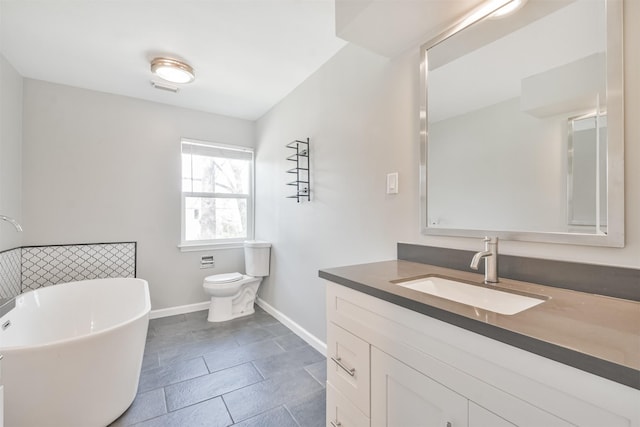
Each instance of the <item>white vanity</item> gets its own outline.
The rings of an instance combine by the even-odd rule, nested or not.
[[[538,281],[555,287],[503,279],[496,286],[516,295],[495,294],[478,274],[400,260],[322,270],[319,276],[327,280],[327,426],[452,427],[557,426],[640,427],[640,270],[586,265],[508,256],[500,261],[506,277]],[[615,247],[624,247],[624,128],[623,5],[630,10],[635,1],[612,0],[526,1],[506,14],[502,5],[487,1],[421,47],[420,108],[420,201],[422,233],[428,235],[470,237],[496,236],[507,240]],[[428,251],[428,256],[397,257],[467,270],[478,266],[479,258],[489,256],[497,262],[497,250],[489,248],[461,261],[452,249]],[[350,18],[360,24],[380,5],[366,5],[367,12]],[[497,282],[497,264],[486,270],[485,282]],[[380,26],[369,23],[360,27],[380,35]],[[582,162],[585,147],[594,155]],[[400,38],[392,31],[383,38]],[[381,14],[391,22],[393,13]]]
[[[457,275],[464,281],[479,275],[403,261],[390,261],[321,271],[321,276],[327,280],[327,426],[452,427],[555,426],[640,427],[640,390],[519,348],[540,344],[542,353],[549,352],[551,358],[563,339],[573,339],[575,346],[584,345],[584,351],[595,354],[607,366],[606,357],[637,363],[639,328],[631,326],[616,337],[602,336],[592,340],[583,335],[588,329],[592,335],[608,334],[606,319],[601,330],[594,329],[592,324],[581,324],[581,309],[619,301],[621,311],[611,313],[613,323],[640,320],[640,303],[584,294],[585,301],[577,301],[575,308],[566,301],[580,293],[507,280],[500,286],[519,292],[544,293],[549,299],[544,303],[514,315],[500,315],[395,285],[394,279],[405,280],[412,276]],[[499,341],[474,331],[479,324],[497,330]],[[582,348],[568,348],[572,358],[580,359]],[[620,348],[615,345],[616,340],[626,341]],[[626,372],[640,375],[635,367]],[[615,304],[601,308],[609,312]],[[602,318],[604,310],[592,315]],[[552,345],[544,341],[547,334]]]

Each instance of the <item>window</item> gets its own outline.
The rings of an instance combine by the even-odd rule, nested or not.
[[[252,238],[253,234],[253,150],[249,148],[210,143],[183,139],[181,144],[182,168],[182,220],[181,247],[209,245],[234,244]]]

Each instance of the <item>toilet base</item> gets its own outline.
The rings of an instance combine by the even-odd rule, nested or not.
[[[229,297],[212,297],[209,309],[208,322],[222,322],[253,314],[255,312],[254,305],[255,299],[260,281],[243,285],[236,295]]]

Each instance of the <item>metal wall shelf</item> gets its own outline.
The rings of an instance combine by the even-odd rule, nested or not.
[[[298,203],[302,200],[310,201],[310,195],[311,191],[310,182],[310,141],[308,137],[306,141],[294,140],[285,146],[296,151],[285,159],[296,163],[295,167],[288,170],[285,172],[296,175],[295,180],[287,183],[287,185],[296,187],[296,194],[286,197],[296,199]]]

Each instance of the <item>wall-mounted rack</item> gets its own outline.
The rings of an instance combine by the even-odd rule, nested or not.
[[[287,173],[294,174],[296,176],[295,180],[287,183],[287,185],[296,187],[296,194],[286,197],[296,199],[298,203],[302,200],[310,201],[310,195],[311,191],[310,184],[310,141],[308,137],[306,141],[294,140],[285,146],[296,151],[286,158],[289,161],[295,162],[295,167],[287,170]]]

